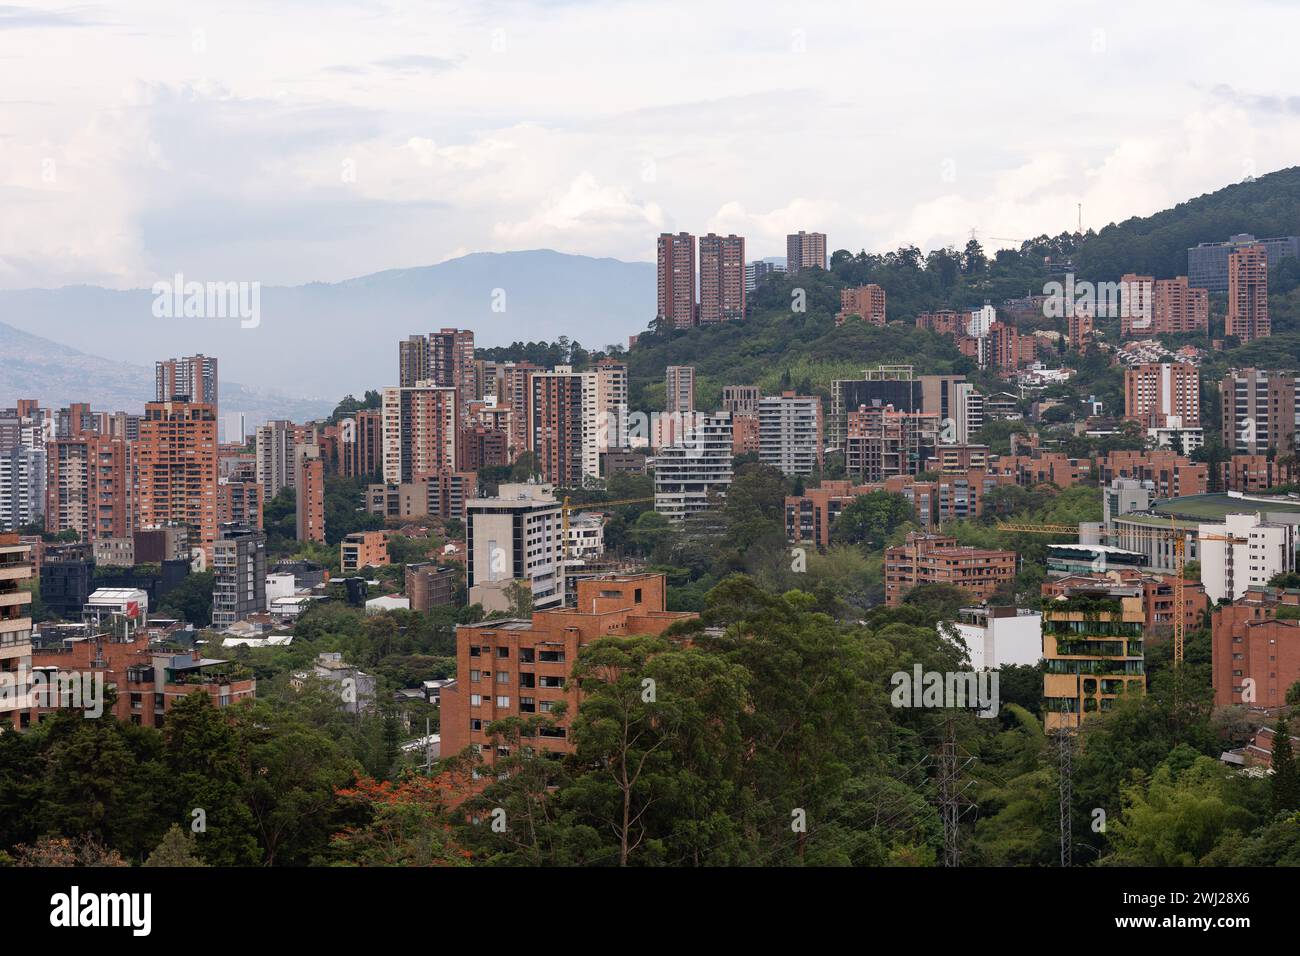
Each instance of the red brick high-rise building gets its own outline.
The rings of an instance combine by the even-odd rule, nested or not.
[[[57,439],[47,444],[46,530],[54,534],[68,529],[77,532],[84,542],[107,537],[123,537],[131,532],[129,444],[123,439],[83,433],[77,437]]]
[[[1198,368],[1188,363],[1146,363],[1125,369],[1125,417],[1136,420],[1150,427],[1164,425],[1170,416],[1181,417],[1182,427],[1191,428],[1200,426],[1200,385]]]
[[[345,419],[341,426],[339,440],[339,461],[341,474],[345,477],[371,477],[379,472],[382,464],[382,412],[379,408],[356,411],[351,419]]]
[[[399,387],[413,387],[422,382],[430,382],[438,386],[456,389],[460,411],[478,397],[477,368],[474,352],[474,334],[472,330],[444,328],[426,335],[414,335],[399,344]]]
[[[1121,336],[1126,337],[1139,337],[1152,335],[1204,333],[1208,331],[1209,306],[1207,289],[1189,286],[1187,276],[1157,280],[1150,276],[1127,274],[1121,278]]]
[[[792,275],[809,268],[828,269],[827,252],[827,239],[824,233],[809,233],[801,230],[797,234],[787,234],[787,245],[786,268],[787,274]]]
[[[320,455],[319,445],[302,445],[297,450],[295,487],[296,497],[296,537],[298,541],[325,542],[324,463]]]
[[[190,529],[190,541],[203,549],[206,559],[211,562],[217,531],[217,419],[214,407],[201,403],[166,401],[147,403],[135,449],[137,484],[136,524],[141,528],[159,527],[172,523],[187,524]]]
[[[1225,335],[1235,336],[1243,343],[1271,335],[1271,327],[1268,308],[1268,256],[1264,245],[1254,245],[1230,253],[1228,269],[1228,302]]]
[[[696,244],[694,235],[684,232],[677,234],[660,234],[657,244],[657,320],[668,328],[689,328],[697,323],[695,299],[696,273]],[[743,262],[741,272],[741,287],[743,293]]]
[[[170,359],[156,362],[155,400],[161,402],[169,401],[179,395],[186,396],[191,402],[211,405],[215,412],[218,408],[218,359],[200,354],[192,356]]]
[[[437,473],[455,470],[457,429],[459,414],[456,388],[431,385],[385,388],[383,392],[382,420],[383,474],[385,482],[392,484],[419,482]]]
[[[261,531],[264,527],[264,518],[262,496],[262,486],[254,480],[247,478],[220,479],[217,490],[218,515],[217,519],[218,525],[227,524],[239,524],[254,530]]]
[[[745,239],[734,234],[723,237],[710,233],[699,239],[699,271],[700,297],[698,323],[704,325],[744,319],[746,304],[745,277]]]
[[[500,392],[497,397],[498,405],[509,408],[508,433],[509,458],[512,462],[525,452],[532,449],[533,436],[531,427],[532,375],[542,371],[541,367],[525,361],[503,366],[500,370]]]
[[[876,284],[868,284],[854,288],[846,288],[841,291],[841,308],[836,317],[836,325],[842,325],[850,316],[857,316],[869,325],[882,326],[886,325],[886,294],[884,289]]]

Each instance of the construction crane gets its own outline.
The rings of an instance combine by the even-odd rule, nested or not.
[[[562,509],[563,557],[566,562],[569,558],[569,539],[570,513],[574,511],[592,510],[592,511],[632,504],[651,503],[655,501],[654,496],[610,501],[591,502],[577,506],[570,505],[570,499],[567,495],[563,500]]]
[[[1175,666],[1181,665],[1184,655],[1185,631],[1185,589],[1184,585],[1186,534],[1174,526],[1172,517],[1170,530],[1152,529],[1169,542],[1172,548],[1175,566],[1173,631],[1174,657]],[[1066,525],[1024,523],[1020,522],[998,521],[996,526],[999,531],[1015,533],[1080,535],[1080,528]],[[1221,541],[1236,544],[1247,543],[1248,539],[1232,536],[1197,534],[1198,541]],[[1120,537],[1119,532],[1097,529],[1094,533],[1101,537]]]

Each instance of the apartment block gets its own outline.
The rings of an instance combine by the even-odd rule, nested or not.
[[[388,547],[388,533],[384,531],[363,531],[346,534],[340,543],[340,571],[342,575],[354,575],[367,567],[375,568],[387,566],[390,562]]]
[[[683,414],[695,411],[695,367],[671,365],[666,367],[665,378],[666,391],[665,411],[671,414]]]
[[[157,648],[147,631],[134,633],[124,638],[69,637],[57,644],[35,649],[32,664],[54,675],[100,671],[106,683],[118,689],[111,711],[118,720],[141,726],[163,728],[166,716],[176,703],[194,693],[206,693],[214,706],[225,707],[254,700],[256,693],[256,680],[245,666],[229,660],[200,658],[168,648]],[[54,702],[48,701],[39,708],[41,716],[54,710]]]
[[[1300,378],[1291,373],[1248,368],[1229,371],[1220,384],[1222,441],[1225,448],[1234,454],[1288,456],[1296,453],[1296,428],[1297,390],[1300,386]]]
[[[745,239],[734,234],[723,237],[710,233],[699,238],[699,276],[700,294],[698,322],[702,326],[743,319],[746,307],[745,268]]]
[[[531,405],[533,438],[532,447],[538,469],[544,480],[563,487],[581,487],[598,478],[600,463],[599,374],[595,372],[575,372],[570,366],[558,366],[552,371],[535,373],[531,379],[533,391]]]
[[[501,380],[497,403],[509,409],[508,430],[510,460],[514,461],[523,453],[532,449],[533,438],[531,409],[533,389],[531,379],[533,374],[542,371],[540,367],[527,362],[503,365],[500,370]]]
[[[852,479],[861,483],[881,481],[894,476],[918,474],[937,446],[941,420],[937,414],[899,410],[890,405],[860,406],[848,415],[847,431],[843,444],[846,473]]]
[[[1016,577],[1016,552],[959,546],[956,539],[949,536],[912,532],[904,543],[886,549],[884,573],[887,606],[898,606],[910,590],[920,585],[939,584],[955,586],[970,594],[975,601],[990,600],[999,588],[1011,582]]]
[[[553,484],[500,484],[496,498],[475,498],[467,503],[467,569],[470,604],[479,603],[489,612],[508,609],[510,602],[508,588],[511,582],[519,581],[529,585],[534,608],[552,607],[562,603],[564,595],[563,533],[560,503],[555,498]]]
[[[761,397],[761,392],[758,386],[750,385],[729,385],[722,388],[721,409],[735,414],[740,413],[757,414]],[[692,375],[692,406],[693,404],[693,373]]]
[[[18,444],[6,450],[0,450],[0,532],[15,531],[27,525],[42,522],[47,510],[46,496],[47,486],[47,448]]]
[[[1264,520],[1258,513],[1226,514],[1223,524],[1200,524],[1198,529],[1199,553],[1202,569],[1202,582],[1211,601],[1240,599],[1250,587],[1264,587],[1275,575],[1293,572],[1296,566],[1297,525]]]
[[[724,498],[733,478],[732,453],[732,416],[725,412],[696,415],[693,428],[677,443],[658,449],[655,459],[655,510],[674,522],[707,510],[715,499]]]
[[[1053,590],[1052,582],[1045,584],[1042,615],[1044,668],[1043,691],[1046,732],[1077,729],[1087,714],[1109,711],[1124,695],[1145,695],[1144,630],[1147,623],[1141,586],[1088,582]]]
[[[341,421],[339,443],[339,463],[341,476],[351,478],[370,477],[379,473],[382,466],[382,410],[358,410],[352,417]]]
[[[841,307],[835,319],[837,325],[843,325],[849,318],[856,317],[869,325],[882,326],[886,325],[886,294],[884,288],[875,284],[868,284],[863,286],[841,290]]]
[[[924,406],[922,380],[914,374],[914,367],[910,365],[882,365],[874,369],[865,369],[861,379],[838,379],[831,382],[831,411],[826,428],[828,444],[841,448],[846,436],[848,414],[865,406],[892,406],[895,411],[914,412],[931,411]]]
[[[25,729],[30,723],[33,706],[29,677],[32,665],[32,644],[31,593],[25,586],[33,576],[30,547],[19,540],[19,535],[12,533],[0,533],[0,733],[6,726],[15,730]]]
[[[1197,427],[1200,423],[1200,380],[1198,368],[1188,363],[1145,363],[1125,369],[1125,417],[1136,420],[1149,427],[1157,427],[1176,417],[1184,427]]]
[[[821,400],[815,396],[800,396],[788,390],[780,396],[765,397],[760,400],[758,413],[759,429],[759,456],[762,463],[778,469],[787,476],[805,476],[821,470],[823,462],[823,438]]]
[[[1233,604],[1216,608],[1212,617],[1212,678],[1215,706],[1245,705],[1257,709],[1285,707],[1287,690],[1300,679],[1300,620],[1276,618],[1279,609],[1300,607],[1300,591],[1256,586],[1247,589]]]
[[[456,635],[457,679],[442,689],[442,752],[448,756],[472,747],[489,763],[503,754],[494,748],[486,730],[491,723],[510,717],[527,718],[551,713],[563,701],[568,711],[529,743],[544,753],[572,753],[569,729],[581,703],[581,690],[569,674],[584,646],[605,636],[660,635],[672,624],[697,617],[691,612],[666,612],[666,585],[662,574],[603,575],[578,581],[575,607],[533,611],[530,619],[506,619],[459,626]]]
[[[462,413],[469,402],[478,399],[477,371],[473,330],[444,328],[424,335],[413,335],[399,345],[399,388],[413,388],[424,383],[455,390],[459,409]]]
[[[46,530],[53,533],[69,530],[75,531],[83,540],[92,541],[102,537],[123,537],[131,527],[130,473],[128,444],[124,439],[103,437],[83,432],[79,437],[56,439],[45,446],[48,470],[46,508]]]
[[[1264,455],[1233,455],[1228,461],[1223,463],[1223,486],[1229,490],[1247,493],[1259,493],[1286,484],[1300,483],[1300,466],[1276,458],[1272,459]]]
[[[212,624],[214,629],[221,630],[267,609],[266,590],[267,562],[265,533],[244,526],[229,524],[221,527],[214,548],[212,566],[214,573]]]
[[[175,523],[189,525],[192,545],[201,549],[209,562],[217,535],[217,424],[215,410],[210,405],[171,401],[147,403],[135,450],[137,483],[137,523],[140,528],[158,527]]]
[[[1131,274],[1123,275],[1121,282],[1121,336],[1125,338],[1183,334],[1208,334],[1209,312],[1208,291],[1190,284],[1187,276],[1158,280],[1151,276]]]
[[[735,412],[731,414],[732,432],[732,450],[733,456],[737,456],[750,453],[759,454],[761,450],[761,431],[759,414],[755,412]]]
[[[219,393],[218,359],[200,354],[192,356],[164,360],[156,362],[155,402],[166,402],[183,395],[188,402],[211,405],[215,411],[219,406]]]
[[[1205,494],[1208,489],[1208,464],[1195,463],[1171,450],[1158,450],[1144,451],[1120,450],[1111,452],[1103,459],[1098,459],[1098,471],[1102,486],[1109,485],[1117,477],[1151,482],[1156,498],[1166,498]]]
[[[441,566],[428,562],[413,564],[406,564],[404,574],[404,592],[410,602],[411,611],[427,612],[436,606],[447,606],[455,603],[457,572],[455,568],[448,566]]]
[[[429,381],[421,381],[412,386],[386,387],[382,394],[382,473],[386,483],[397,484],[422,481],[437,473],[456,470],[456,444],[459,415],[457,392],[454,387],[437,385]]]
[[[657,320],[662,325],[677,329],[690,328],[696,324],[696,244],[694,235],[684,232],[677,234],[660,234],[657,243]]]
[[[1262,245],[1243,247],[1230,253],[1228,265],[1228,301],[1225,329],[1225,336],[1236,336],[1242,344],[1271,335],[1271,328],[1268,305],[1268,253]]]
[[[473,472],[444,472],[420,482],[402,483],[397,485],[375,484],[367,486],[366,505],[368,512],[396,519],[438,518],[444,521],[457,520],[462,522],[466,521],[465,502],[477,496],[477,474]]]
[[[786,248],[786,271],[792,275],[809,268],[829,269],[826,234],[801,230],[797,233],[787,235]]]
[[[255,481],[228,479],[220,479],[217,488],[218,524],[236,523],[258,530],[263,530],[264,518],[261,485]]]
[[[295,491],[296,495],[296,537],[298,541],[325,543],[325,490],[324,467],[319,445],[300,445],[296,451]]]

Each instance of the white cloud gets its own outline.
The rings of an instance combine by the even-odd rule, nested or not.
[[[1243,177],[1292,164],[1300,144],[1288,91],[1300,87],[1300,64],[1288,49],[1300,12],[1281,4],[1186,3],[1178,16],[1117,1],[1050,6],[1019,0],[993,8],[946,0],[925,7],[854,8],[757,2],[419,3],[410,0],[264,4],[139,0],[126,10],[91,8],[87,21],[45,2],[0,21],[10,45],[0,61],[0,89],[15,91],[0,110],[0,287],[92,282],[129,286],[172,271],[298,282],[439,261],[463,251],[538,247],[649,260],[659,229],[741,232],[753,257],[782,254],[786,230],[825,230],[834,249],[963,243],[969,233],[1016,238],[1073,227],[1079,201],[1088,226],[1145,214]]]

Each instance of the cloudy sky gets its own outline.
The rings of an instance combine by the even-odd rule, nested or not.
[[[1169,4],[1042,2],[865,4],[712,0],[430,3],[419,0],[137,0],[120,4],[0,4],[0,289],[87,283],[134,288],[181,270],[188,278],[299,283],[437,262],[473,251],[539,248],[634,260],[650,260],[660,230],[735,231],[748,237],[750,258],[784,254],[783,234],[799,228],[825,230],[832,247],[871,250],[965,242],[973,228],[987,245],[1074,226],[1079,201],[1088,227],[1140,214],[1300,161],[1300,63],[1294,54],[1300,8],[1285,2],[1186,2]]]

